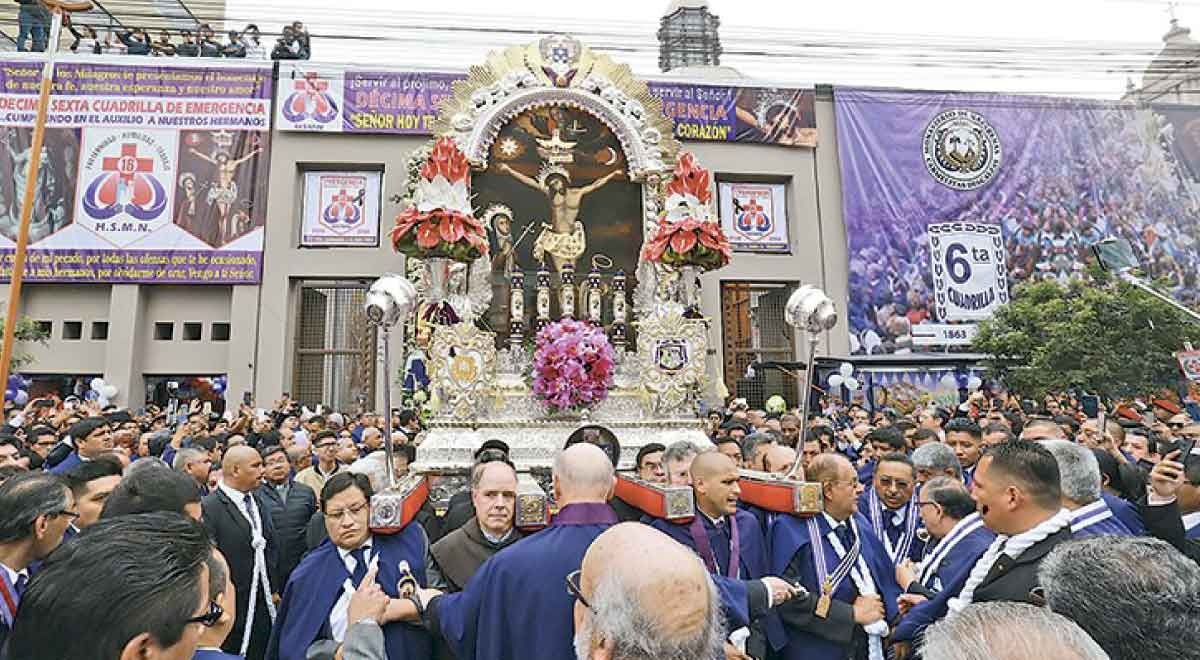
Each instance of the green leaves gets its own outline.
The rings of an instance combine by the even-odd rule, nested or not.
[[[1146,394],[1174,385],[1182,377],[1173,354],[1190,341],[1200,344],[1200,327],[1170,306],[1104,274],[1093,272],[1089,281],[1075,281],[1065,286],[1055,282],[1034,282],[1018,286],[1010,303],[999,309],[993,320],[983,323],[972,348],[992,356],[985,364],[993,376],[1003,379],[1012,390],[1028,397],[1042,397],[1048,392],[1077,387],[1115,399]]]

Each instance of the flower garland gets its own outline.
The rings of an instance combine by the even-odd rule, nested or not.
[[[666,187],[667,197],[654,237],[646,243],[641,254],[643,260],[673,266],[697,266],[711,271],[727,265],[732,258],[731,247],[711,209],[710,173],[696,163],[692,154],[684,152],[678,158],[673,178]]]
[[[551,413],[576,411],[593,407],[606,399],[612,385],[616,355],[603,329],[589,322],[567,318],[544,327],[537,335],[533,362],[534,368],[533,392],[547,407]]]
[[[450,137],[442,137],[437,140],[417,175],[410,206],[398,216],[392,234],[393,245],[397,251],[414,258],[444,257],[463,262],[470,262],[488,253],[488,243],[484,227],[473,215],[468,188],[469,164],[465,156]]]

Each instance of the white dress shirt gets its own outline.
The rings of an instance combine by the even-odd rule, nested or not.
[[[348,619],[348,608],[355,589],[352,581],[348,578],[343,586],[342,593],[331,610],[329,618],[329,623],[333,638],[337,643],[342,643],[349,624]],[[357,567],[357,561],[352,554],[353,550],[348,550],[338,547],[337,551],[349,574],[352,575]],[[372,553],[371,539],[369,538],[361,547],[365,549],[365,559],[369,567],[378,558]]]

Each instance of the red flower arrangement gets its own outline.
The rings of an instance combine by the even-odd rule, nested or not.
[[[465,262],[470,262],[489,253],[485,227],[473,216],[468,191],[469,162],[450,137],[441,137],[436,142],[427,160],[420,170],[412,205],[398,216],[392,234],[392,242],[396,250],[410,257],[423,258],[443,257]]]
[[[685,152],[679,156],[673,178],[666,186],[667,196],[665,208],[659,220],[657,231],[644,247],[641,254],[642,260],[674,266],[693,266],[713,270],[727,265],[732,258],[731,246],[711,211],[710,173],[696,163],[692,154]]]

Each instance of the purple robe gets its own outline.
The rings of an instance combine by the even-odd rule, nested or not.
[[[327,540],[304,558],[291,575],[279,606],[267,653],[268,660],[304,660],[308,647],[326,631],[330,613],[341,595],[345,581],[351,577],[335,546]],[[425,558],[428,542],[421,525],[409,524],[399,533],[392,535],[374,535],[371,540],[372,554],[379,556],[377,581],[385,593],[392,598],[398,598],[399,561],[407,561],[413,575],[423,588],[426,584]],[[417,625],[394,621],[383,628],[389,660],[425,660],[432,655],[432,642],[429,634]]]
[[[430,603],[429,617],[458,660],[526,660],[530,658],[565,660],[574,657],[574,599],[566,588],[566,575],[581,568],[583,557],[593,540],[618,521],[616,515],[606,503],[578,503],[565,506],[546,529],[513,544],[484,563],[462,592],[439,596]]]

